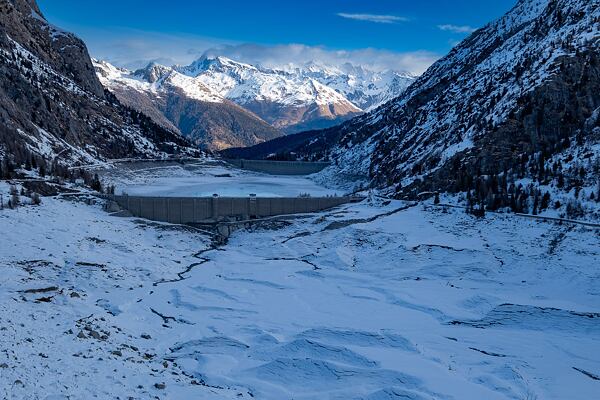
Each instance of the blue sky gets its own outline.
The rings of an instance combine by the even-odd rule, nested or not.
[[[137,67],[149,61],[188,63],[209,48],[227,45],[230,52],[240,45],[245,44],[243,53],[233,52],[240,57],[255,55],[258,60],[263,52],[273,59],[279,57],[284,61],[288,58],[339,56],[341,50],[350,59],[355,56],[360,63],[362,58],[383,64],[392,63],[397,56],[399,68],[421,72],[425,65],[445,53],[472,30],[500,16],[514,5],[516,0],[356,0],[253,1],[115,0],[91,1],[71,0],[37,0],[43,12],[52,23],[76,33],[87,42],[93,56],[106,59],[124,66]],[[287,48],[291,44],[300,45],[290,52]]]

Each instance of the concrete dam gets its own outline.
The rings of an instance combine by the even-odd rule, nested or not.
[[[178,224],[211,223],[226,221],[240,221],[270,217],[281,215],[302,214],[318,212],[348,203],[360,202],[363,198],[350,196],[332,197],[262,197],[250,196],[246,198],[242,197],[162,197],[114,195],[108,198],[121,208],[130,212],[133,216],[150,220]]]
[[[308,175],[319,172],[331,165],[329,162],[315,162],[293,161],[252,160],[238,159],[225,159],[224,161],[240,169],[276,175]]]

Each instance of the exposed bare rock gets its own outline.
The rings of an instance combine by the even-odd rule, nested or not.
[[[175,132],[158,126],[145,116],[125,107],[111,94],[106,92],[97,78],[85,44],[73,34],[64,31],[48,22],[40,13],[35,1],[15,0],[0,0],[0,153],[9,154],[18,165],[34,156],[49,160],[57,156],[71,162],[93,162],[99,159],[133,156],[154,156],[187,150],[188,142]]]

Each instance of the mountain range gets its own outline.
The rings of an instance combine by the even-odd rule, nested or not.
[[[298,66],[291,64],[275,68],[269,68],[235,61],[222,56],[206,55],[187,66],[176,66],[168,67],[152,63],[140,70],[130,71],[116,67],[104,61],[95,61],[95,66],[101,81],[108,88],[122,101],[151,116],[157,123],[178,131],[198,145],[212,150],[254,145],[282,135],[307,130],[333,126],[378,106],[402,93],[414,79],[413,75],[391,71],[374,71],[364,67],[347,64],[337,67],[311,62]]]
[[[170,68],[152,64],[143,69],[133,72],[117,68],[105,62],[95,62],[95,68],[102,83],[122,102],[153,119],[157,124],[185,136],[198,147],[210,150],[218,150],[230,147],[253,145],[282,135],[282,133],[251,112],[217,94],[203,84]]]
[[[468,200],[490,209],[507,206],[519,211],[548,207],[551,193],[568,193],[573,200],[600,198],[600,0],[519,0],[508,13],[471,34],[417,79],[394,72],[375,72],[356,66],[331,67],[315,63],[268,68],[239,62],[219,56],[204,56],[188,66],[167,67],[154,64],[137,71],[125,71],[100,60],[93,63],[82,40],[48,23],[33,0],[0,0],[0,151],[3,156],[2,170],[7,168],[7,160],[18,166],[36,159],[61,159],[69,163],[121,157],[161,157],[172,153],[191,153],[191,145],[212,150],[246,146],[222,151],[229,157],[328,160],[333,164],[318,177],[328,182],[355,181],[393,197],[417,198],[420,194],[437,192],[466,193]],[[346,117],[350,120],[325,129],[320,126],[338,123]],[[312,129],[300,133],[284,135],[297,129]]]
[[[520,0],[506,15],[476,31],[433,65],[402,94],[379,108],[334,128],[289,136],[247,149],[234,149],[224,154],[239,157],[285,157],[333,160],[334,166],[326,173],[333,181],[341,176],[362,177],[367,184],[394,196],[414,196],[425,191],[478,192],[479,201],[493,202],[502,195],[502,206],[518,197],[519,184],[535,183],[540,191],[556,189],[591,192],[596,190],[600,169],[600,6],[599,0]]]

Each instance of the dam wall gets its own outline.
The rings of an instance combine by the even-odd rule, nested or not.
[[[291,161],[252,160],[236,159],[225,159],[226,162],[240,169],[276,175],[308,175],[319,172],[327,167],[331,164],[327,162],[313,162]]]
[[[204,223],[253,219],[292,214],[301,214],[318,212],[348,203],[361,201],[362,198],[346,196],[338,197],[261,197],[250,196],[246,198],[238,197],[153,197],[120,195],[109,197],[122,208],[130,212],[133,216],[156,221],[179,224],[194,223]]]

